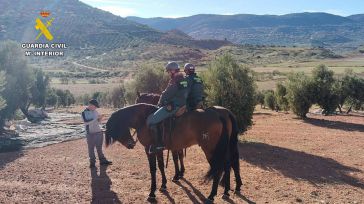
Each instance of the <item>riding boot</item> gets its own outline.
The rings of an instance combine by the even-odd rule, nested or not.
[[[153,141],[153,145],[151,147],[150,152],[153,153],[160,151],[164,149],[164,146],[162,140],[162,136],[159,125],[158,124],[150,127],[151,131],[152,131]]]

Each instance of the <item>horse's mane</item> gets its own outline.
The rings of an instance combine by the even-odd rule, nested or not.
[[[107,146],[117,139],[117,137],[121,137],[120,136],[131,128],[131,123],[132,119],[138,115],[138,111],[144,111],[144,114],[149,114],[153,112],[159,108],[155,105],[143,103],[139,103],[122,108],[112,113],[106,124],[105,141]]]

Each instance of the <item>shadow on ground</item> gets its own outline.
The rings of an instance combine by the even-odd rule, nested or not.
[[[23,156],[25,154],[21,151],[16,151],[16,152],[0,153],[0,170],[1,170],[9,163],[10,163]]]
[[[0,170],[4,168],[7,164],[12,162],[18,158],[23,156],[22,147],[23,147],[23,143],[18,139],[17,135],[3,133],[1,134],[0,135]]]
[[[92,202],[90,203],[122,203],[115,192],[111,190],[112,181],[109,177],[106,172],[107,168],[107,166],[100,166],[100,171],[98,175],[97,172],[97,168],[92,168],[90,169],[91,173],[91,180],[92,198]]]
[[[305,180],[314,184],[327,183],[347,184],[359,188],[364,189],[364,182],[354,177],[349,175],[352,172],[363,172],[360,170],[353,167],[346,166],[330,158],[327,158],[289,149],[262,143],[250,142],[246,142],[244,143],[239,143],[240,158],[249,163],[269,171],[277,171],[287,177],[297,180]]]
[[[339,130],[350,131],[355,131],[364,132],[364,124],[360,124],[344,122],[340,121],[333,121],[322,119],[310,118],[308,118],[304,120],[305,123],[309,123],[309,124],[325,128],[335,129]],[[363,120],[364,122],[364,118],[363,116]]]

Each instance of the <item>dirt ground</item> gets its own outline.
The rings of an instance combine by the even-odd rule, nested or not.
[[[221,200],[223,190],[220,186],[214,203],[364,203],[364,117],[359,115],[343,116],[324,116],[309,114],[309,119],[304,121],[297,119],[291,114],[279,113],[258,109],[254,115],[254,126],[245,134],[240,136],[241,141],[239,145],[241,160],[241,173],[244,185],[241,195],[232,195],[230,200]],[[85,138],[84,139],[49,146],[42,148],[0,154],[0,203],[147,203],[146,199],[149,192],[150,178],[147,160],[143,149],[139,143],[134,150],[128,150],[119,144],[115,144],[105,150],[106,156],[115,163],[106,168],[89,169]],[[209,193],[211,184],[203,184],[203,176],[209,168],[202,151],[195,146],[187,150],[185,179],[178,183],[168,182],[168,193],[157,192],[158,203],[201,203]],[[173,166],[170,158],[167,175],[170,180],[173,175]],[[158,176],[158,187],[162,181]]]

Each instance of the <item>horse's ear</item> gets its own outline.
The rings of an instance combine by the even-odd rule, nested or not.
[[[140,93],[141,92],[137,91],[137,97],[140,97]]]

